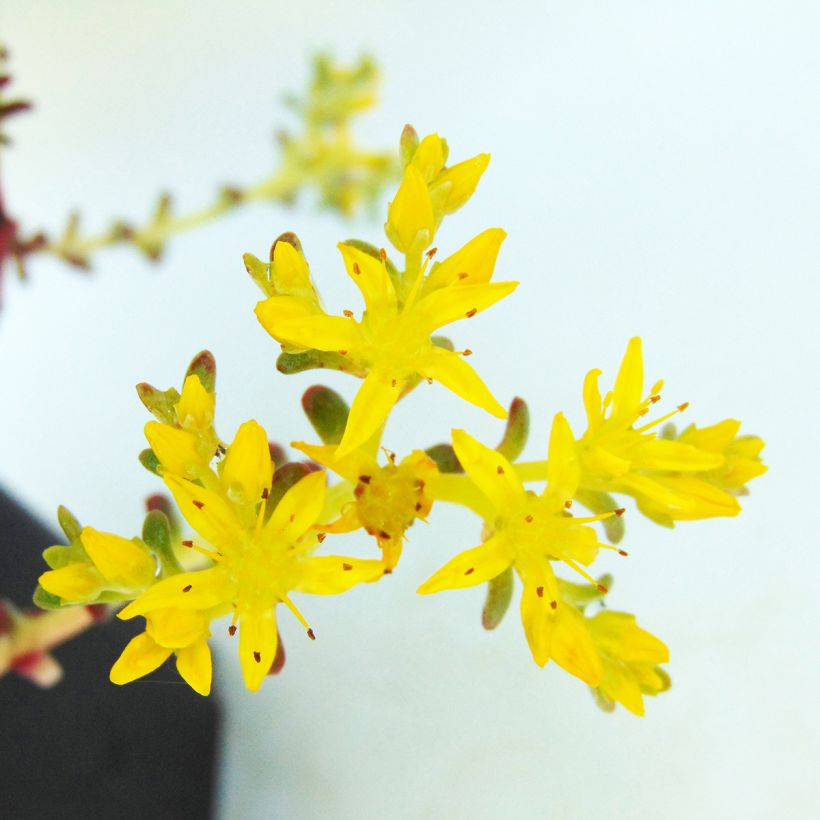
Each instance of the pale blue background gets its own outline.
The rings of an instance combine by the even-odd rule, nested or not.
[[[740,519],[683,525],[673,534],[628,515],[628,560],[599,562],[618,574],[610,605],[631,610],[672,647],[673,692],[649,704],[647,718],[599,713],[584,686],[554,667],[540,670],[531,663],[515,613],[491,636],[479,628],[480,590],[418,599],[414,587],[455,550],[476,543],[477,525],[459,511],[437,509],[430,531],[416,527],[398,574],[338,600],[302,601],[321,639],[311,645],[293,620],[282,618],[288,654],[286,673],[254,697],[241,689],[234,647],[221,638],[217,689],[229,713],[221,783],[221,817],[368,818],[755,818],[812,816],[818,760],[817,594],[817,277],[820,270],[820,11],[811,2],[432,2],[396,3],[40,2],[3,0],[0,31],[12,50],[16,89],[37,99],[38,112],[13,121],[14,150],[3,155],[6,195],[30,227],[56,228],[73,205],[96,230],[114,215],[142,218],[160,187],[170,186],[182,207],[197,207],[223,181],[252,181],[269,167],[272,130],[288,119],[276,96],[303,86],[310,51],[329,46],[346,59],[371,50],[384,67],[383,104],[356,129],[362,143],[392,146],[405,120],[448,136],[456,159],[489,149],[493,162],[472,204],[447,223],[437,242],[444,253],[491,224],[510,232],[496,274],[523,282],[516,296],[452,334],[504,402],[521,391],[534,408],[533,457],[545,449],[548,416],[562,408],[580,425],[582,377],[594,365],[611,377],[630,335],[644,336],[648,378],[665,377],[669,402],[691,401],[690,419],[708,423],[732,415],[766,438],[771,474],[756,482]],[[297,230],[330,306],[358,306],[335,253],[335,241],[354,233],[380,243],[379,219],[350,226],[305,204],[290,212],[262,204],[174,242],[161,268],[151,270],[129,250],[101,253],[91,279],[44,259],[32,263],[30,283],[7,282],[0,326],[2,480],[45,517],[64,502],[85,521],[129,535],[139,527],[141,498],[158,485],[134,460],[146,415],[132,391],[137,380],[176,385],[191,355],[209,346],[219,359],[219,428],[227,438],[250,415],[283,440],[309,435],[297,402],[311,375],[285,379],[274,372],[276,349],[250,313],[257,295],[241,264],[242,251],[263,252],[279,231]],[[454,424],[494,441],[501,426],[436,388],[398,408],[386,442],[398,450],[443,439]],[[354,383],[339,376],[329,381],[351,397]]]

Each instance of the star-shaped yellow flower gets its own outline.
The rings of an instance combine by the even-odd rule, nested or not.
[[[587,490],[624,493],[634,497],[642,510],[656,520],[672,521],[736,515],[740,510],[736,498],[707,477],[722,469],[727,461],[722,447],[714,446],[715,430],[700,435],[692,434],[673,440],[657,437],[656,430],[661,423],[687,408],[687,404],[680,405],[670,413],[645,423],[640,421],[659,399],[663,382],[656,382],[646,396],[643,392],[643,366],[641,340],[637,337],[630,340],[612,391],[602,399],[598,388],[599,370],[591,370],[584,383],[584,400],[587,416],[587,429],[576,445],[580,468],[580,487]],[[737,430],[732,426],[731,439]]]
[[[441,285],[427,287],[422,294],[423,271],[405,300],[400,301],[388,271],[386,259],[374,256],[352,245],[343,243],[339,245],[348,273],[361,291],[366,307],[360,321],[351,316],[331,316],[303,301],[290,296],[273,296],[257,304],[256,313],[264,328],[281,343],[297,348],[335,351],[348,359],[356,370],[367,375],[352,405],[347,427],[338,452],[340,458],[365,442],[384,424],[391,409],[405,390],[420,378],[441,383],[456,394],[500,418],[506,418],[506,411],[494,398],[482,380],[464,359],[464,354],[450,351],[436,345],[431,338],[435,330],[458,320],[469,319],[511,293],[518,284],[480,281],[484,266],[476,257],[472,282],[469,268],[455,272],[461,266],[458,260],[447,260],[430,274]],[[461,249],[461,257],[478,256],[472,249]],[[449,269],[454,269],[454,279],[449,279]],[[282,241],[276,247],[290,246]],[[460,280],[458,273],[468,274]]]
[[[158,611],[166,612],[165,620],[174,622],[167,612],[201,613],[208,619],[233,611],[232,635],[239,623],[239,654],[246,686],[255,692],[273,664],[277,647],[275,607],[282,602],[294,613],[313,638],[313,633],[289,597],[292,591],[336,595],[360,582],[375,580],[383,574],[382,562],[339,556],[314,556],[320,537],[314,527],[325,505],[325,473],[311,472],[288,490],[270,514],[267,507],[273,471],[266,433],[254,420],[242,424],[222,463],[219,476],[212,471],[198,483],[171,474],[163,477],[184,517],[201,538],[201,543],[187,542],[189,546],[209,556],[214,564],[206,569],[174,575],[155,584],[118,615],[125,620],[142,614],[149,616],[148,634],[157,646],[139,647],[154,659],[173,646],[167,638],[152,636]]]
[[[574,451],[574,440],[564,416],[558,413],[553,422],[547,465],[547,486],[541,495],[526,490],[507,459],[460,430],[453,431],[453,447],[461,465],[489,503],[491,514],[484,522],[490,535],[484,543],[455,557],[418,589],[423,594],[471,586],[492,580],[512,565],[524,584],[521,601],[521,618],[534,660],[543,667],[550,657],[594,687],[600,680],[601,668],[582,618],[575,607],[562,603],[551,562],[560,561],[595,583],[581,565],[591,564],[601,546],[594,529],[586,525],[623,511],[585,518],[573,518],[567,510],[578,483],[578,466]]]

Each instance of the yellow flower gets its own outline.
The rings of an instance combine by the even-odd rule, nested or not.
[[[360,448],[341,458],[337,457],[337,447],[333,445],[315,445],[293,441],[293,446],[315,461],[327,467],[346,480],[340,499],[342,514],[335,522],[322,527],[323,531],[331,533],[349,532],[362,528],[375,537],[382,551],[385,570],[392,570],[400,559],[405,532],[418,519],[426,520],[434,501],[425,487],[437,474],[436,464],[422,451],[415,450],[397,465],[393,453],[388,453],[388,463],[382,467],[364,448]]]
[[[395,197],[389,205],[385,233],[396,248],[406,255],[419,255],[432,244],[436,230],[444,216],[457,210],[465,204],[474,192],[481,177],[489,164],[490,154],[481,154],[450,167],[445,168],[448,152],[447,143],[435,133],[425,137],[418,145],[405,169],[402,181]]]
[[[153,583],[157,569],[156,560],[148,549],[138,539],[128,540],[116,535],[85,527],[80,534],[82,553],[64,565],[45,572],[39,578],[39,583],[46,591],[68,603],[87,603],[98,600],[102,596],[108,601],[129,598],[142,592]],[[67,555],[70,551],[65,548],[54,548]]]
[[[587,430],[578,441],[576,451],[579,464],[581,490],[624,493],[634,497],[643,511],[652,510],[669,521],[737,515],[740,508],[734,497],[702,476],[725,467],[726,460],[722,452],[702,445],[695,437],[674,441],[657,437],[655,428],[670,417],[686,409],[687,404],[680,405],[672,412],[646,423],[640,421],[658,400],[663,382],[656,382],[646,396],[643,391],[643,364],[640,338],[630,340],[612,392],[601,398],[598,382],[601,371],[592,369],[584,382],[584,401],[587,417]]]
[[[131,682],[153,671],[166,661],[171,654],[175,654],[177,670],[185,681],[200,695],[210,694],[212,675],[212,661],[207,639],[210,635],[208,618],[205,613],[193,610],[166,608],[155,610],[146,617],[146,630],[131,640],[111,669],[110,679],[113,683],[121,685]]]
[[[578,471],[571,431],[563,416],[558,413],[553,422],[547,465],[547,486],[540,496],[526,490],[507,459],[458,429],[453,432],[453,446],[459,461],[486,501],[485,526],[489,537],[484,543],[455,557],[418,589],[423,594],[471,586],[492,580],[512,565],[522,579],[521,615],[525,633],[535,662],[543,667],[551,656],[564,668],[593,686],[598,685],[602,667],[576,607],[561,602],[552,561],[563,562],[589,580],[593,580],[581,566],[592,563],[600,547],[610,548],[599,543],[594,529],[586,525],[618,513],[576,519],[566,511],[577,488]]]
[[[669,651],[665,644],[656,637],[638,626],[634,614],[604,610],[585,620],[602,665],[602,676],[596,690],[597,698],[605,709],[618,701],[635,715],[644,715],[643,695],[655,695],[668,689],[671,684],[670,678],[658,664],[669,662]]]
[[[358,322],[350,312],[344,317],[327,315],[304,300],[289,296],[272,296],[258,304],[255,312],[265,329],[286,347],[339,352],[350,363],[350,369],[366,376],[351,408],[348,424],[337,455],[342,457],[370,439],[381,427],[401,395],[416,384],[420,378],[441,383],[456,394],[502,419],[507,414],[474,370],[463,360],[463,355],[437,346],[430,337],[436,329],[475,315],[511,293],[518,283],[488,283],[491,272],[480,252],[503,238],[503,231],[478,238],[457,253],[457,261],[447,260],[430,274],[437,281],[421,294],[425,267],[420,268],[416,283],[404,299],[400,300],[388,270],[386,256],[377,257],[351,244],[339,244],[347,271],[360,290],[367,308]],[[458,262],[464,267],[451,278],[450,272]]]
[[[363,581],[372,581],[384,574],[382,562],[338,556],[314,556],[319,539],[314,526],[322,513],[325,500],[325,473],[311,472],[288,490],[270,514],[266,506],[272,479],[272,466],[266,433],[254,420],[241,425],[222,463],[219,477],[211,471],[197,483],[171,474],[163,477],[184,517],[202,539],[201,543],[188,542],[188,546],[209,556],[214,564],[206,569],[178,574],[157,583],[118,614],[125,619],[169,609],[207,614],[208,618],[232,610],[231,635],[239,622],[239,654],[246,686],[256,692],[274,661],[277,647],[275,607],[283,602],[314,637],[312,632],[288,595],[293,591],[315,594],[337,594]],[[153,637],[154,642],[165,649],[170,648],[167,642]]]
[[[157,419],[146,424],[145,433],[153,453],[163,473],[178,475],[196,480],[206,470],[220,442],[213,428],[215,405],[214,379],[215,375],[215,364],[211,353],[204,351],[195,357],[187,371],[181,394],[172,389],[163,392],[147,384],[140,384],[137,389],[142,400]]]

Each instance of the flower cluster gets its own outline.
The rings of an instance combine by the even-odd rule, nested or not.
[[[326,312],[298,237],[283,233],[273,244],[267,262],[246,254],[245,266],[265,297],[255,306],[259,323],[282,346],[278,369],[290,374],[314,368],[334,368],[362,380],[351,405],[328,387],[312,386],[301,401],[320,441],[291,443],[309,461],[289,461],[254,419],[243,423],[228,443],[215,431],[215,362],[207,351],[194,358],[178,391],[138,385],[139,396],[155,418],[144,427],[149,446],[140,456],[142,464],[159,476],[191,531],[183,534],[169,503],[153,503],[140,537],[130,540],[80,525],[64,512],[69,546],[49,548],[36,599],[44,607],[103,602],[121,606],[120,619],[144,618],[145,625],[112,666],[111,681],[126,683],[151,672],[173,655],[180,675],[202,695],[211,691],[210,636],[221,618],[237,643],[245,684],[253,691],[283,666],[284,654],[277,628],[277,608],[284,604],[312,638],[316,636],[296,603],[300,594],[338,594],[396,571],[415,520],[429,521],[435,503],[460,504],[480,518],[481,542],[456,554],[417,589],[423,595],[486,584],[483,627],[493,629],[507,612],[519,576],[521,622],[534,662],[543,667],[550,659],[589,686],[604,709],[619,703],[635,714],[644,714],[643,698],[669,689],[668,650],[662,641],[639,626],[634,615],[602,607],[612,579],[591,570],[601,551],[627,554],[618,544],[624,536],[622,496],[629,496],[651,521],[669,527],[680,521],[737,515],[747,482],[764,472],[759,437],[739,436],[739,422],[730,420],[678,432],[666,422],[688,406],[651,418],[663,383],[645,390],[640,339],[631,339],[611,391],[601,395],[598,369],[588,373],[582,391],[588,426],[579,437],[561,412],[553,417],[544,461],[520,461],[529,430],[528,405],[518,397],[505,409],[459,350],[435,332],[459,320],[470,319],[512,293],[517,282],[491,282],[504,231],[485,229],[462,247],[441,255],[434,243],[443,220],[470,200],[490,159],[485,153],[448,166],[448,144],[435,133],[420,140],[408,125],[401,137],[402,179],[388,210],[384,233],[396,252],[355,239],[339,244],[343,267],[362,295],[363,311]],[[461,429],[453,430],[450,443],[416,448],[400,458],[382,445],[390,411],[422,381],[435,382],[507,423],[501,443],[493,449]],[[333,554],[329,547],[335,534],[360,531],[374,539],[372,559]]]

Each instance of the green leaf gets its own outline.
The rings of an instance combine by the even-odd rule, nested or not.
[[[156,475],[160,476],[162,475],[160,462],[151,448],[147,448],[140,453],[138,458],[141,464],[148,470]]]
[[[616,499],[604,491],[584,490],[579,490],[575,497],[577,501],[596,515],[607,513],[620,508]],[[607,539],[613,544],[617,544],[623,539],[625,532],[624,520],[621,514],[605,519],[601,522],[605,531]]]
[[[33,603],[41,609],[49,610],[62,608],[62,600],[60,597],[48,592],[38,584],[35,590],[33,597]]]
[[[426,449],[425,452],[436,464],[440,472],[445,473],[463,473],[464,471],[450,443],[442,443]]]
[[[350,409],[348,405],[341,395],[329,388],[321,385],[314,385],[303,394],[302,401],[302,406],[309,420],[324,444],[335,445],[341,441],[347,422]]]
[[[142,539],[145,543],[154,553],[159,560],[163,578],[183,571],[178,562],[173,550],[171,527],[168,517],[159,509],[153,509],[147,513],[143,523]]]
[[[79,539],[82,530],[82,526],[70,511],[64,505],[59,505],[57,512],[57,516],[59,525],[69,541],[72,542]]]
[[[487,630],[495,629],[501,622],[507,611],[512,598],[514,583],[512,567],[510,567],[487,583],[487,594],[482,613],[482,625]]]
[[[528,440],[530,421],[529,409],[525,401],[519,397],[515,397],[510,406],[504,435],[496,450],[504,456],[508,461],[513,462],[520,456]]]

